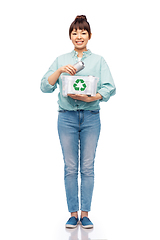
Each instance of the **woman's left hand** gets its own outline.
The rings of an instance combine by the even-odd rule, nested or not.
[[[87,97],[89,96],[82,94],[68,94],[68,96],[75,100],[78,100],[86,102],[90,102],[95,101],[103,98],[102,97],[98,92],[96,95],[96,96]]]

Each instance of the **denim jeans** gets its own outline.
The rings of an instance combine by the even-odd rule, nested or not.
[[[93,191],[94,183],[94,162],[96,150],[97,145],[99,137],[101,125],[100,121],[99,110],[92,111],[84,110],[78,110],[76,111],[60,111],[58,118],[58,129],[59,137],[62,149],[63,156],[64,162],[64,176],[66,195],[68,207],[69,212],[75,212],[79,210],[78,184],[78,178],[79,166],[80,164],[81,186],[80,190],[81,200],[81,211],[90,211]],[[80,152],[80,157],[78,156]]]

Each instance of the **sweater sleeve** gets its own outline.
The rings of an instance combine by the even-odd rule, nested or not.
[[[116,88],[111,74],[110,70],[105,60],[104,59],[103,57],[101,60],[101,88],[98,92],[102,95],[102,99],[99,101],[103,101],[107,102],[111,96],[115,95],[116,91]]]
[[[50,67],[49,69],[43,77],[41,81],[41,83],[40,88],[42,92],[47,93],[52,93],[57,87],[57,83],[59,83],[59,78],[57,81],[55,84],[56,85],[53,85],[49,84],[48,79],[48,77],[54,73],[58,68],[58,58],[56,58],[56,59]]]

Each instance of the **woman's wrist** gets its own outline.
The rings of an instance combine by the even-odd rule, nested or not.
[[[90,99],[89,98],[90,102],[92,101],[96,101],[102,99],[102,95],[98,93],[95,95],[97,96],[89,97]]]
[[[97,100],[101,100],[103,98],[101,94],[99,93],[97,93],[96,96]]]
[[[62,73],[62,67],[61,67],[57,70],[59,73],[60,76]]]

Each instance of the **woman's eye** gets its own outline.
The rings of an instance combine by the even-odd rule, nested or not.
[[[85,32],[81,33],[84,35],[87,33]]]
[[[76,35],[76,33],[71,33],[74,35]]]

